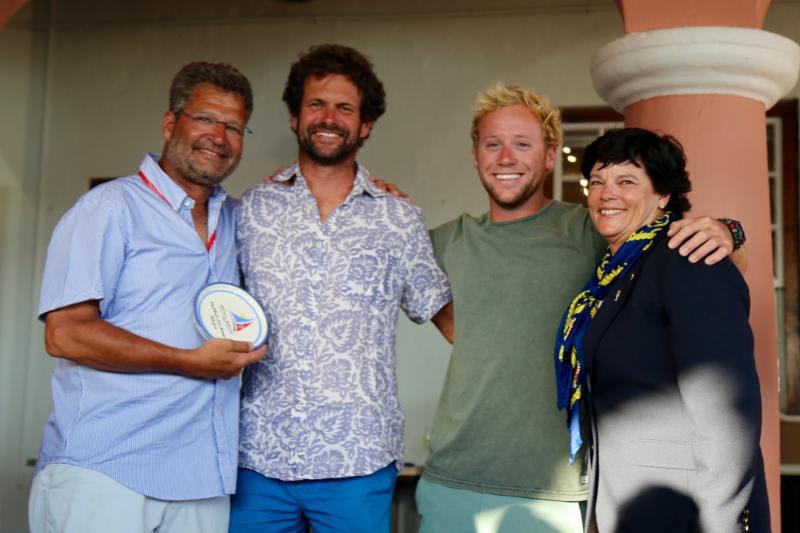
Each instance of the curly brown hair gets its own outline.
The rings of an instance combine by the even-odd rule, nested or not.
[[[361,97],[360,115],[363,122],[373,123],[386,111],[385,92],[382,84],[373,71],[373,66],[367,57],[351,47],[335,44],[314,45],[306,52],[300,54],[299,60],[292,65],[282,97],[292,116],[298,116],[303,98],[305,82],[310,75],[320,78],[333,74],[343,75],[350,79],[358,89]]]

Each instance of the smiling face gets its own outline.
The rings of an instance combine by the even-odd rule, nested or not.
[[[644,169],[631,163],[613,164],[602,168],[602,163],[598,162],[592,168],[589,178],[589,186],[588,203],[590,216],[597,230],[608,242],[612,253],[615,253],[631,234],[641,227],[652,222],[663,214],[663,208],[668,202],[670,194],[662,195],[655,191],[650,178]]]
[[[212,187],[218,184],[234,171],[240,161],[243,145],[243,138],[223,123],[241,126],[246,124],[247,118],[244,100],[240,94],[223,91],[210,84],[202,84],[192,92],[191,98],[179,113],[166,112],[162,121],[162,132],[165,142],[161,163],[166,173],[179,183],[186,182],[204,187]],[[198,120],[200,116],[210,120]]]
[[[557,149],[545,145],[539,121],[527,107],[517,104],[500,108],[483,116],[478,125],[478,137],[474,150],[475,165],[483,185],[489,195],[491,218],[495,221],[509,221],[534,214],[547,203],[542,187],[545,178],[554,168]]]
[[[354,158],[358,148],[370,133],[371,123],[361,122],[360,111],[361,97],[357,88],[347,77],[339,74],[332,74],[319,78],[311,75],[305,81],[303,97],[300,107],[299,116],[291,116],[291,125],[296,134],[302,157],[306,156],[317,164],[328,165],[337,165]]]

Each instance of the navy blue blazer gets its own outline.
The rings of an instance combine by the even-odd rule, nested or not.
[[[759,441],[761,422],[760,390],[753,355],[753,339],[748,321],[749,291],[740,273],[728,259],[715,265],[693,264],[666,246],[667,239],[662,237],[624,278],[614,283],[587,330],[584,341],[593,433],[591,502],[600,533],[613,532],[702,531],[706,533],[740,531],[743,512],[748,509],[751,532],[769,531],[769,514]]]

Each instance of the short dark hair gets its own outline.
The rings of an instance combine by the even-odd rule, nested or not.
[[[593,141],[585,150],[581,164],[581,173],[589,180],[594,165],[599,162],[602,168],[616,164],[630,163],[645,170],[656,192],[660,194],[671,194],[665,209],[673,212],[678,220],[692,207],[686,195],[691,191],[691,184],[686,168],[686,158],[680,142],[670,135],[659,135],[643,128],[620,128],[610,130]]]
[[[350,79],[358,89],[361,97],[360,108],[361,121],[373,123],[386,111],[385,92],[382,84],[374,72],[372,63],[362,54],[353,48],[336,44],[313,45],[307,52],[300,54],[298,61],[292,64],[282,97],[293,117],[299,116],[300,108],[303,99],[305,82],[310,75],[320,78],[333,74],[343,75]]]
[[[224,63],[194,62],[186,65],[177,73],[171,84],[169,100],[169,110],[173,113],[180,113],[190,100],[192,94],[200,84],[210,84],[223,91],[239,94],[244,99],[247,119],[251,115],[253,107],[253,100],[252,91],[249,80],[241,72],[231,65]]]

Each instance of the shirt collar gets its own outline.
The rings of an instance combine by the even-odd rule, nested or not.
[[[356,162],[356,173],[352,189],[349,197],[366,193],[374,197],[381,197],[387,194],[378,187],[369,179],[370,173],[366,168]],[[275,176],[274,180],[278,182],[286,182],[296,176],[305,183],[305,179],[300,170],[299,164],[295,162]]]
[[[139,169],[159,192],[169,203],[172,208],[177,212],[186,203],[188,207],[194,205],[194,201],[188,195],[184,189],[179,186],[176,182],[165,173],[158,163],[160,159],[160,155],[152,153],[147,153],[140,165]],[[217,184],[209,197],[209,203],[214,203],[223,201],[227,196],[226,190]]]

